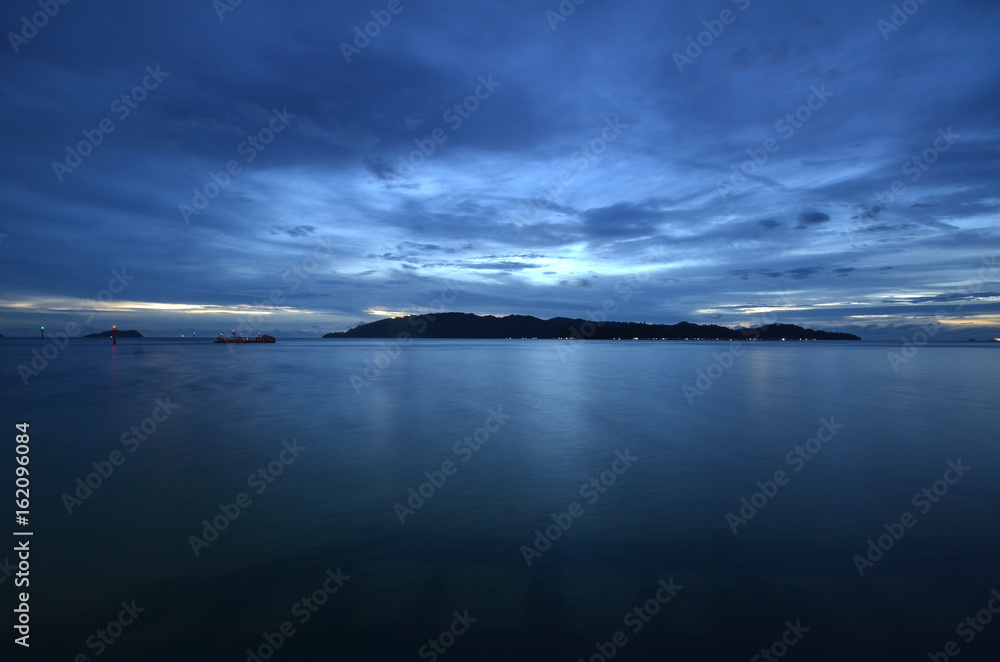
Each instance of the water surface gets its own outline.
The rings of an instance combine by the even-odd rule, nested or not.
[[[97,652],[85,642],[132,600],[146,610],[99,656],[103,660],[244,660],[287,620],[296,628],[272,659],[303,660],[432,659],[424,644],[450,627],[456,611],[478,619],[441,655],[448,660],[587,660],[620,629],[628,640],[615,659],[750,659],[798,620],[810,630],[789,650],[789,660],[920,659],[955,639],[965,660],[997,659],[1000,624],[986,625],[968,645],[955,632],[956,624],[985,607],[1000,582],[998,555],[1000,346],[984,344],[926,346],[895,372],[886,357],[892,344],[800,342],[787,343],[419,340],[398,352],[380,340],[281,340],[273,345],[231,347],[193,340],[75,340],[25,387],[16,372],[40,341],[3,339],[3,422],[13,447],[16,421],[28,420],[32,437],[32,576],[33,654],[56,660]],[[916,523],[861,577],[853,559],[908,510]],[[242,492],[251,503],[196,557],[190,539]],[[735,535],[726,518],[780,471],[788,481]],[[584,513],[528,566],[523,549],[575,502]],[[69,514],[63,499],[117,449],[125,461]],[[970,468],[924,513],[911,500],[959,460]],[[634,633],[625,614],[650,600],[670,577],[681,589]],[[300,599],[315,592],[338,567],[349,579],[303,623]],[[785,457],[825,427],[837,431],[797,473]],[[445,482],[401,523],[409,491],[429,479]],[[128,430],[142,423],[166,403],[177,408],[142,441]],[[707,390],[691,396],[700,371],[715,376]],[[250,482],[251,475],[271,464],[280,474]],[[581,486],[603,474],[607,485],[581,493]],[[476,450],[454,445],[477,434]],[[282,451],[295,441],[298,457]]]

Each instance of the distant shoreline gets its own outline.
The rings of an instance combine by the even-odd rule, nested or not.
[[[682,322],[674,325],[611,321],[604,322],[560,317],[544,320],[532,316],[514,315],[502,317],[482,316],[465,313],[442,313],[389,318],[361,325],[347,331],[324,334],[323,338],[392,338],[407,339],[412,337],[451,339],[577,339],[624,340],[862,340],[854,334],[810,329],[788,324],[773,324],[755,328],[729,328],[717,325],[701,325]]]

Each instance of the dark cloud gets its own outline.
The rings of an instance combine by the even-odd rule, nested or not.
[[[407,249],[424,252],[433,252],[445,250],[440,245],[434,244],[425,244],[409,241],[405,241],[397,246],[397,250],[407,250]]]
[[[830,220],[830,216],[824,213],[816,211],[807,211],[799,214],[797,218],[798,222],[796,229],[804,229],[813,226],[829,222]]]
[[[643,204],[633,204],[620,202],[606,207],[589,209],[579,214],[583,221],[585,230],[590,236],[598,238],[636,236],[649,236],[656,233],[657,226],[663,215]]]
[[[792,269],[785,272],[785,274],[796,280],[804,280],[812,277],[817,273],[823,269],[819,267],[799,267],[801,268]]]
[[[735,270],[728,272],[731,274],[737,276],[742,280],[748,280],[753,275],[757,275],[769,278],[780,278],[783,274],[779,272],[772,271],[764,269],[766,270]]]
[[[592,287],[593,283],[590,279],[582,278],[581,279],[571,280],[562,280],[558,281],[559,285],[566,286],[574,286],[582,288],[588,288]]]
[[[366,157],[363,161],[366,168],[380,180],[394,182],[397,180],[397,176],[392,165],[379,157]]]
[[[309,235],[315,233],[316,229],[314,226],[306,225],[301,225],[297,226],[274,226],[270,229],[270,233],[274,235],[279,234],[284,234],[291,237],[300,237]]]
[[[903,223],[895,224],[879,223],[860,228],[855,232],[864,233],[896,233],[909,231],[918,229],[922,226],[912,223]]]
[[[496,262],[472,263],[465,265],[469,268],[479,270],[491,270],[514,271],[537,268],[541,265],[535,264],[510,261],[498,261]]]

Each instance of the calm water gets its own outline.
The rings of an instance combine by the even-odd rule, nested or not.
[[[271,660],[590,660],[600,644],[618,660],[748,660],[786,635],[788,660],[921,660],[955,640],[963,660],[995,660],[1000,646],[1000,617],[961,638],[955,627],[987,606],[1000,583],[1000,450],[1000,344],[926,346],[895,373],[885,355],[897,346],[859,343],[746,343],[727,369],[710,367],[734,342],[417,341],[393,357],[379,356],[382,341],[310,340],[234,348],[187,340],[74,341],[25,387],[15,372],[40,341],[0,340],[6,466],[12,467],[16,421],[31,423],[32,659],[71,660],[81,653],[100,660],[248,661],[247,648],[269,654],[263,635],[294,627]],[[861,576],[854,560],[906,511],[913,525]],[[193,552],[191,539],[243,492],[250,501],[213,541]],[[734,534],[727,518],[758,490],[758,480],[774,495]],[[401,523],[394,504],[407,505],[408,491],[429,479],[444,483]],[[553,522],[552,513],[571,525],[527,564],[524,550]],[[96,468],[114,471],[68,514],[65,501]],[[948,474],[947,494],[911,500],[959,461],[970,469]],[[690,404],[681,387],[695,386],[699,368],[718,378]],[[785,457],[816,434],[828,422],[809,462]],[[106,627],[132,599],[143,610],[131,625]],[[476,619],[457,637],[442,634],[455,621],[454,611]],[[320,587],[339,567],[343,585],[330,596]],[[118,636],[107,645],[92,637],[100,628]],[[360,384],[368,364],[384,368]],[[809,631],[787,636],[787,621]],[[322,605],[298,602],[316,592]],[[766,484],[785,470],[786,484]],[[476,446],[454,446],[472,435]]]

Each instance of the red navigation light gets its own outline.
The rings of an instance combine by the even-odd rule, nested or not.
[[[113,329],[116,329],[116,325],[113,325]]]

